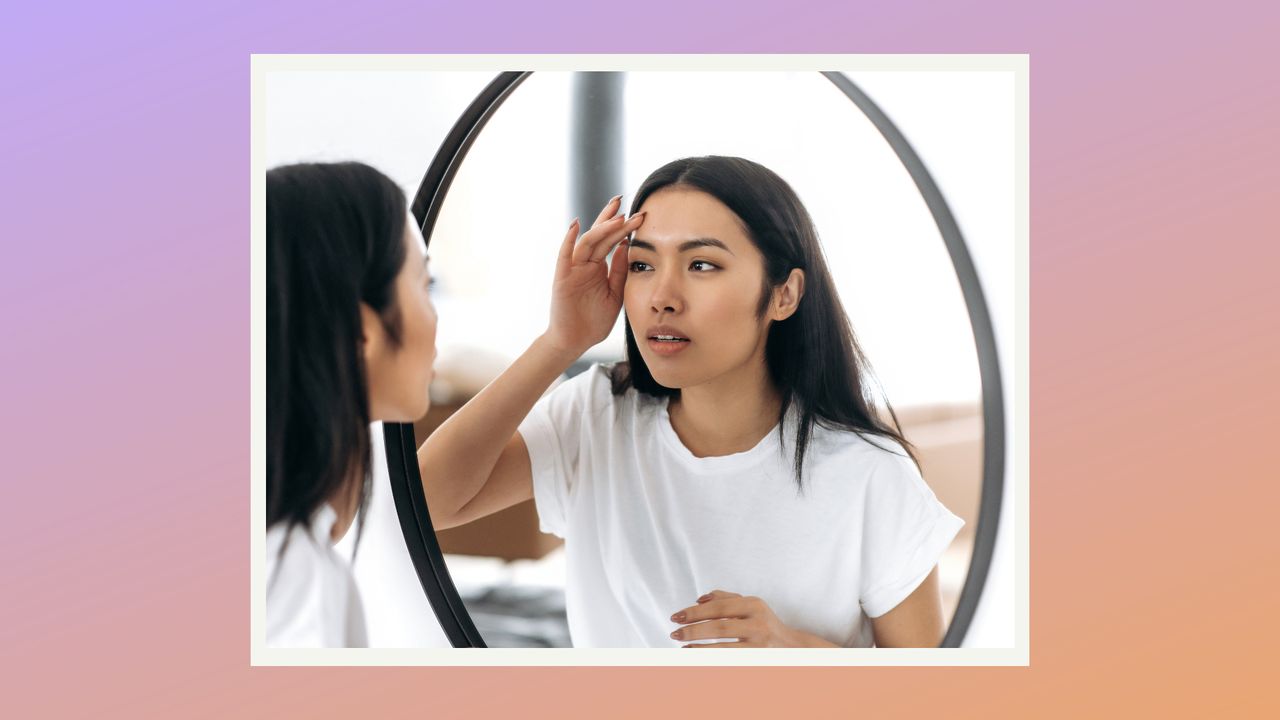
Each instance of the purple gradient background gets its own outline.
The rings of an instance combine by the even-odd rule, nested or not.
[[[1280,347],[1277,292],[1280,93],[1274,72],[1279,13],[1274,4],[1218,2],[1202,10],[1162,3],[900,2],[870,9],[843,3],[703,3],[659,0],[633,7],[583,3],[554,12],[525,2],[371,3],[344,8],[310,3],[44,3],[10,7],[0,30],[3,106],[0,294],[10,331],[3,345],[4,577],[0,692],[5,717],[176,717],[515,714],[531,718],[578,705],[590,716],[886,714],[1078,716],[1103,712],[1178,715],[1277,714],[1276,696],[1261,689],[1273,676],[1280,580],[1276,574],[1274,439]],[[249,668],[249,54],[282,52],[577,53],[725,53],[1016,52],[1031,56],[1033,573],[1031,668]]]

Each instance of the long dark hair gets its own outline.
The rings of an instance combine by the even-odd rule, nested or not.
[[[298,164],[274,168],[267,173],[266,193],[267,225],[267,527],[280,523],[308,525],[315,510],[338,493],[358,490],[359,508],[363,508],[370,493],[370,415],[362,341],[360,301],[375,310],[393,343],[399,343],[401,328],[394,283],[406,258],[404,243],[406,201],[402,190],[388,177],[367,165],[350,162],[333,164]],[[357,546],[363,527],[362,512],[355,542]]]
[[[799,413],[795,433],[794,470],[797,485],[803,490],[802,474],[805,455],[815,422],[827,428],[886,438],[898,443],[919,468],[914,449],[906,440],[891,405],[884,401],[891,423],[878,416],[868,382],[874,377],[836,292],[811,218],[793,189],[774,172],[757,163],[738,157],[705,156],[674,160],[650,174],[636,193],[630,211],[635,214],[651,194],[675,185],[700,191],[715,197],[741,219],[751,240],[764,257],[765,274],[757,317],[764,316],[773,289],[787,280],[792,269],[800,268],[805,274],[804,294],[796,311],[787,319],[771,323],[766,343],[766,360],[770,375],[783,397],[778,421],[782,423],[793,404]],[[640,354],[629,320],[624,322],[627,361],[612,368],[613,394],[621,394],[630,388],[655,397],[677,397],[680,390],[658,385]]]

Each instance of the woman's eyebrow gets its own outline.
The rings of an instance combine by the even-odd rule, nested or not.
[[[726,251],[731,255],[735,254],[721,241],[714,238],[697,238],[681,243],[678,248],[679,252],[683,253],[701,247],[715,247]],[[633,239],[629,243],[630,247],[642,249],[656,252],[656,248],[651,242],[638,239]]]

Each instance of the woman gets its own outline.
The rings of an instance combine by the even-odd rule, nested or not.
[[[879,419],[865,385],[869,372],[836,294],[809,216],[790,187],[773,172],[741,158],[707,157],[677,160],[651,174],[636,194],[630,219],[619,216],[616,196],[580,240],[576,220],[566,235],[558,258],[549,328],[508,370],[433,433],[418,454],[435,527],[447,529],[534,497],[543,530],[566,537],[568,622],[575,646],[937,646],[943,633],[935,563],[964,522],[944,508],[923,481],[900,431]],[[606,337],[622,308],[626,310],[627,363],[587,370],[537,402],[541,394],[581,353]],[[622,244],[610,265],[605,258]]]
[[[267,643],[273,647],[364,646],[367,640],[360,598],[348,565],[331,547],[344,536],[369,494],[371,421],[410,422],[426,414],[435,350],[436,315],[428,294],[429,278],[422,235],[407,210],[404,194],[387,176],[361,163],[290,165],[267,173]]]

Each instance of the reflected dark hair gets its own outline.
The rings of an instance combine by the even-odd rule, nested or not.
[[[405,261],[406,200],[403,191],[383,173],[359,162],[328,164],[297,164],[270,169],[266,181],[267,361],[267,527],[287,522],[286,541],[294,524],[309,526],[313,511],[342,491],[358,492],[358,509],[365,507],[370,491],[370,417],[367,376],[362,352],[361,301],[376,312],[393,343],[400,342],[401,320],[395,298],[395,281]],[[358,546],[363,527],[361,514],[355,542]]]
[[[906,441],[892,407],[884,400],[891,423],[878,416],[869,386],[874,377],[836,292],[812,219],[792,188],[774,172],[757,163],[738,157],[705,156],[678,159],[656,170],[643,182],[632,201],[631,214],[637,213],[649,196],[662,189],[677,187],[705,192],[720,201],[740,219],[750,239],[764,257],[764,279],[757,317],[764,316],[774,288],[786,282],[793,268],[805,272],[804,293],[796,311],[787,319],[770,323],[766,345],[766,360],[770,375],[783,397],[778,422],[782,422],[794,404],[799,422],[795,430],[794,471],[797,484],[803,491],[803,465],[814,424],[895,441],[919,467],[913,447]],[[654,397],[679,397],[679,390],[658,385],[640,354],[628,317],[624,323],[627,361],[613,367],[612,376],[613,394],[621,394],[630,388]]]

